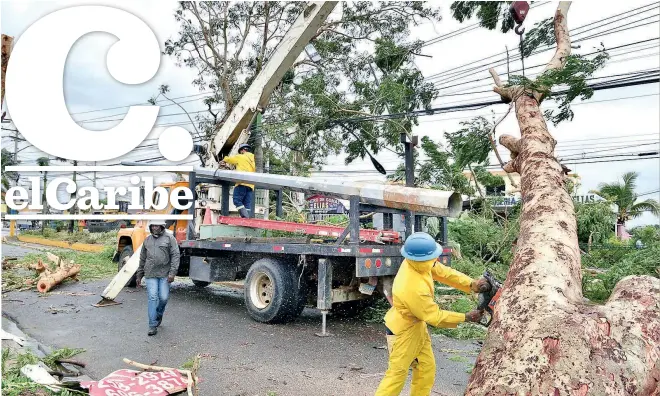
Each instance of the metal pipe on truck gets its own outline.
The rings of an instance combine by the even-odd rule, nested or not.
[[[359,196],[362,203],[403,210],[409,210],[417,213],[435,216],[456,217],[462,210],[462,196],[456,192],[381,184],[356,182],[337,179],[322,179],[283,175],[244,172],[225,170],[212,170],[196,167],[193,169],[198,178],[219,180],[233,182],[246,182],[262,188],[274,190],[284,188],[302,192],[326,194],[349,200],[352,196]]]

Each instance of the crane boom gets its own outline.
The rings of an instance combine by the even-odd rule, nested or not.
[[[286,71],[290,69],[304,48],[314,36],[337,4],[335,0],[334,1],[310,2],[305,9],[292,25],[276,48],[271,58],[256,77],[238,103],[231,111],[228,117],[212,139],[210,149],[207,155],[206,166],[216,168],[218,164],[217,159],[221,160],[224,155],[228,155],[237,144],[246,141],[249,134],[249,126],[256,111],[264,108],[268,103],[271,94],[280,82]]]

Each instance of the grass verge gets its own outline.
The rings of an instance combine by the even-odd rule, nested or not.
[[[77,264],[81,264],[81,270],[77,278],[84,281],[108,278],[114,276],[117,271],[117,264],[112,261],[114,250],[114,246],[107,246],[103,252],[97,253],[80,252],[69,250],[48,250],[48,252],[55,254],[65,260],[72,260]],[[9,263],[2,272],[2,287],[4,292],[8,291],[29,289],[36,287],[37,273],[33,270],[30,267],[38,262],[39,258],[44,263],[50,266],[54,269],[53,264],[46,258],[46,251],[29,254],[15,261]]]
[[[31,236],[54,240],[65,241],[71,243],[80,243],[106,245],[115,245],[118,231],[113,231],[94,233],[80,231],[72,233],[65,231],[57,231],[47,228],[43,230],[29,230],[21,231],[21,235]]]
[[[37,364],[40,360],[30,352],[14,353],[9,347],[2,350],[1,360],[2,376],[1,394],[5,396],[49,396],[53,395],[64,396],[71,396],[80,394],[81,393],[67,390],[61,390],[58,394],[42,386],[36,384],[20,373],[20,369],[24,366],[30,364]],[[57,350],[44,358],[43,362],[51,368],[54,368],[54,360],[59,359],[70,358],[84,351],[81,349],[74,349],[66,348]]]

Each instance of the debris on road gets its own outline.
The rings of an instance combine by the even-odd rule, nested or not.
[[[87,292],[67,292],[58,291],[54,292],[50,292],[49,294],[58,295],[75,296],[73,297],[84,296],[90,296],[95,295],[95,293]]]
[[[197,385],[199,380],[197,374],[199,367],[200,356],[198,354],[194,360],[192,370],[187,370],[149,365],[144,364],[125,358],[122,360],[127,364],[139,368],[147,372],[159,372],[161,378],[169,378],[164,382],[177,382],[169,379],[178,377],[170,377],[175,374],[181,378],[179,382],[186,386],[183,389],[174,391],[165,387],[163,383],[163,388],[171,394],[187,390],[188,396],[195,396],[198,394]],[[106,394],[99,394],[99,396],[103,396]],[[185,374],[187,378],[183,378]],[[158,384],[162,384],[159,381]]]
[[[1,265],[2,265],[2,269],[5,270],[11,268],[13,265],[8,262],[12,261],[16,261],[18,259],[15,257],[3,257]]]
[[[21,368],[20,372],[34,382],[40,385],[43,385],[50,390],[57,393],[59,392],[60,381],[59,381],[49,374],[49,369],[44,365],[40,362],[39,364],[26,365]],[[51,385],[57,385],[54,387]]]
[[[12,334],[7,332],[3,329],[1,329],[1,336],[0,338],[3,340],[11,340],[15,342],[20,346],[23,346],[25,339]]]
[[[109,394],[131,394],[141,395],[153,393],[154,394],[166,394],[171,395],[180,394],[189,389],[188,379],[175,369],[160,370],[155,372],[153,371],[139,371],[127,369],[121,369],[111,373],[99,381],[93,381],[81,382],[81,387],[88,389],[90,396],[105,396]],[[107,391],[115,391],[111,393]],[[192,392],[188,394],[192,396]]]
[[[75,264],[72,260],[67,263],[59,257],[51,253],[47,253],[48,258],[56,264],[56,270],[52,271],[45,266],[43,272],[42,271],[37,284],[37,288],[39,292],[46,293],[54,287],[62,282],[63,280],[71,277],[75,280],[81,269],[81,265]]]

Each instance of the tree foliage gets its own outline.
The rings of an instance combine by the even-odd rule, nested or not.
[[[440,20],[439,11],[423,2],[351,2],[338,4],[339,18],[332,15],[321,27],[311,41],[322,60],[318,63],[306,58],[296,62],[272,96],[264,120],[263,130],[267,149],[299,153],[300,159],[311,164],[321,164],[327,156],[346,150],[349,162],[370,152],[377,153],[383,146],[397,145],[400,132],[409,133],[416,121],[414,117],[383,122],[369,120],[333,123],[332,120],[379,115],[388,112],[402,112],[428,107],[437,93],[432,84],[426,83],[413,61],[422,43],[408,43],[409,27],[424,20]],[[165,42],[165,53],[174,57],[180,66],[194,68],[198,74],[192,85],[213,93],[204,100],[209,112],[196,116],[196,126],[206,141],[211,138],[272,54],[277,44],[306,5],[302,2],[181,2],[174,16],[179,25],[178,36]]]
[[[605,183],[601,183],[597,190],[591,191],[609,202],[617,206],[617,211],[616,216],[618,224],[625,224],[628,220],[636,218],[640,216],[645,212],[649,212],[657,216],[660,216],[660,204],[656,201],[652,199],[647,199],[643,201],[638,201],[639,197],[635,191],[638,177],[638,173],[634,172],[627,172],[622,175],[622,182]]]
[[[11,181],[17,182],[18,178],[18,174],[15,172],[6,172],[4,167],[11,166],[16,166],[21,162],[14,159],[14,155],[5,148],[2,148],[1,153],[1,170],[2,176],[1,180],[3,193],[11,187]]]
[[[511,2],[507,1],[454,1],[450,7],[453,17],[461,23],[469,19],[474,15],[478,18],[480,26],[492,30],[496,29],[501,18],[500,30],[505,34],[514,27],[515,23],[509,11],[509,6]]]
[[[604,242],[614,235],[614,225],[616,218],[610,207],[610,204],[606,202],[594,202],[592,203],[576,203],[575,207],[577,224],[578,240],[580,244],[587,244],[591,235],[591,242],[596,244]]]
[[[491,149],[489,138],[490,131],[493,125],[482,116],[459,123],[463,127],[457,131],[450,133],[445,133],[445,137],[449,143],[457,165],[462,169],[473,163],[482,164],[486,162]]]
[[[533,80],[517,75],[511,76],[509,82],[510,86],[522,86],[526,91],[541,93],[543,97],[551,97],[558,105],[558,109],[548,109],[544,110],[544,116],[556,126],[563,121],[573,119],[574,115],[570,105],[575,99],[588,100],[593,96],[593,89],[588,86],[587,81],[594,73],[603,67],[609,56],[603,49],[599,49],[594,56],[569,55],[563,68],[547,70]],[[556,86],[566,87],[566,89],[553,93],[551,88]]]

